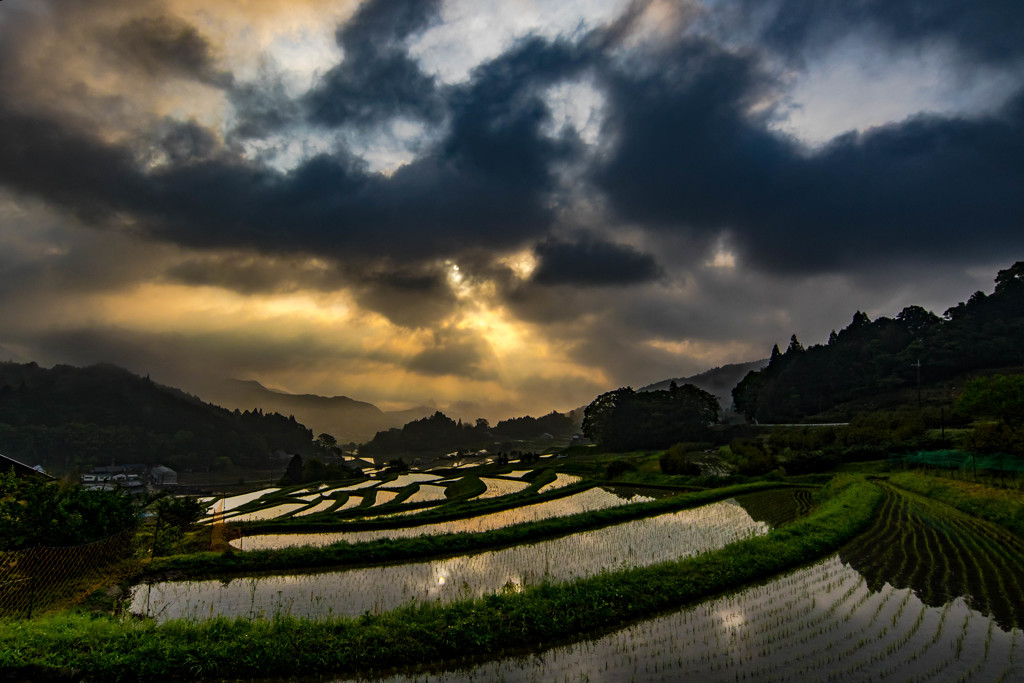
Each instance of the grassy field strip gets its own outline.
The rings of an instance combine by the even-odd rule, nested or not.
[[[441,480],[434,483],[446,486],[447,503],[442,505],[418,504],[410,509],[401,511],[408,513],[410,519],[401,523],[381,517],[373,518],[354,517],[336,518],[320,516],[311,520],[296,521],[293,517],[264,522],[249,523],[245,532],[250,534],[296,532],[323,532],[365,530],[406,526],[415,526],[421,523],[437,523],[462,519],[548,502],[584,491],[597,485],[592,482],[568,486],[548,493],[543,497],[531,495],[546,482],[556,480],[555,472],[542,469],[519,494],[481,500],[479,495],[487,491],[487,486],[476,475],[467,475],[456,480]],[[356,491],[360,495],[367,495],[371,492]]]
[[[754,483],[692,493],[655,501],[588,511],[570,515],[556,516],[565,507],[551,508],[552,516],[535,521],[523,522],[476,533],[446,533],[409,538],[387,539],[358,544],[338,543],[325,547],[304,546],[264,550],[249,550],[249,542],[262,537],[243,537],[240,542],[247,551],[240,553],[202,553],[194,555],[159,558],[151,562],[145,570],[151,575],[171,572],[188,576],[212,576],[269,571],[282,571],[328,567],[361,566],[391,562],[410,561],[463,554],[531,542],[696,506],[743,494],[784,488],[775,483]],[[539,511],[537,504],[520,508],[535,514]],[[606,494],[606,500],[623,502],[611,494]],[[502,511],[503,518],[515,521],[508,511]],[[422,530],[435,530],[436,525],[417,527]],[[451,530],[451,526],[441,526],[441,530]],[[557,499],[547,504],[560,503],[563,499]]]
[[[299,517],[326,511],[334,507],[336,501],[329,499],[324,499],[318,503],[298,512],[296,512],[294,516]]]
[[[385,539],[390,540],[444,534],[477,533],[495,530],[519,524],[589,512],[626,504],[633,500],[650,501],[642,496],[629,500],[595,487],[574,495],[527,506],[507,509],[494,513],[442,522],[412,526],[319,534],[297,533],[263,534],[245,537],[244,546],[247,550],[279,549],[288,547],[313,545],[324,546],[339,542],[360,543]]]
[[[755,521],[739,503],[732,499],[687,510],[669,513],[535,543],[486,552],[421,562],[325,573],[263,577],[237,580],[175,581],[136,585],[132,590],[131,612],[164,620],[175,618],[205,619],[212,615],[223,616],[270,617],[281,615],[317,618],[389,611],[413,600],[447,602],[504,590],[518,590],[547,581],[567,581],[622,567],[643,566],[717,549],[736,540],[769,532],[767,523]]]
[[[431,482],[443,479],[443,477],[439,475],[427,473],[407,473],[398,476],[397,478],[391,481],[382,483],[380,486],[393,489],[400,489],[412,484]]]
[[[498,594],[443,606],[420,605],[356,619],[303,620],[285,617],[270,620],[214,619],[200,623],[176,621],[161,625],[64,615],[35,621],[8,621],[0,629],[0,665],[36,664],[79,667],[94,677],[154,679],[174,675],[191,677],[323,674],[330,672],[361,674],[390,667],[459,660],[469,654],[495,656],[507,649],[537,650],[538,645],[597,631],[676,607],[822,557],[858,533],[869,522],[883,495],[878,487],[862,480],[846,478],[843,486],[827,487],[832,496],[807,516],[764,536],[736,542],[719,551],[643,568],[607,572],[566,584],[543,584],[518,593]]]
[[[956,480],[952,480],[911,472],[903,472],[890,476],[889,482],[898,487],[942,502],[968,514],[993,522],[1024,538],[1024,496],[1019,491],[998,489],[982,485]]]
[[[230,521],[235,521],[242,522],[272,519],[286,515],[307,506],[303,503],[284,503],[267,508],[263,508],[255,511],[242,513],[230,518]]]

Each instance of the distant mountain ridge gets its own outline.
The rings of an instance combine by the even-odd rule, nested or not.
[[[342,443],[353,441],[359,443],[371,440],[376,433],[394,427],[401,427],[408,422],[433,414],[435,409],[423,406],[401,411],[387,412],[372,404],[341,395],[328,397],[312,394],[293,394],[270,389],[255,380],[229,379],[203,392],[204,396],[220,405],[241,410],[257,408],[264,410],[293,416],[316,433],[329,433]]]
[[[663,380],[640,388],[639,391],[648,391],[667,390],[674,380],[677,385],[692,384],[714,395],[719,401],[722,409],[728,409],[732,403],[732,390],[749,372],[760,370],[768,365],[769,358],[736,364],[729,364],[717,367],[689,377],[673,378]]]
[[[0,362],[0,451],[24,462],[40,463],[64,473],[99,464],[120,463],[164,464],[173,468],[205,470],[235,466],[266,469],[277,465],[275,452],[312,453],[312,432],[288,416],[261,411],[233,412],[175,388],[164,386],[114,365],[102,364],[82,368],[60,364],[48,369],[33,363],[24,364]]]

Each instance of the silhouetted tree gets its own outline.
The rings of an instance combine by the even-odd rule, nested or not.
[[[290,460],[285,473],[279,483],[281,486],[296,485],[303,482],[303,460],[300,454],[294,454]]]

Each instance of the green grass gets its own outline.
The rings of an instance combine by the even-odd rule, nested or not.
[[[931,476],[915,472],[902,472],[892,475],[889,479],[890,483],[903,489],[941,501],[961,511],[993,522],[1020,536],[1024,536],[1024,495],[1015,490],[1000,489],[968,482]]]
[[[480,533],[457,533],[409,538],[385,539],[352,544],[343,541],[326,547],[296,547],[273,550],[216,553],[212,552],[156,558],[143,570],[147,576],[171,573],[175,576],[213,576],[287,570],[370,565],[426,559],[463,554],[532,542],[697,506],[743,494],[779,488],[779,483],[762,482],[696,492],[649,502],[599,510],[515,525]]]
[[[566,584],[543,584],[516,594],[497,594],[447,605],[417,604],[380,615],[318,621],[290,618],[257,621],[219,618],[201,622],[174,621],[158,626],[154,622],[64,615],[32,621],[0,621],[0,666],[15,667],[31,665],[78,668],[97,680],[154,680],[174,676],[194,678],[347,674],[366,674],[387,669],[525,651],[604,630],[689,603],[811,561],[835,550],[868,524],[882,496],[880,489],[861,478],[847,477],[829,488],[831,496],[808,516],[763,536],[742,541],[715,552],[647,567],[607,572]]]

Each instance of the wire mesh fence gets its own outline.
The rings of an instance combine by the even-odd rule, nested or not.
[[[129,561],[136,552],[135,531],[130,529],[91,543],[65,547],[39,547],[21,550],[0,552],[0,617],[31,617],[42,612],[74,605],[99,588],[114,582],[129,571]]]
[[[957,450],[938,450],[936,451],[921,451],[914,453],[889,456],[891,462],[907,467],[926,467],[953,470],[996,472],[1019,474],[1024,472],[1024,457],[1005,453],[983,454]]]

